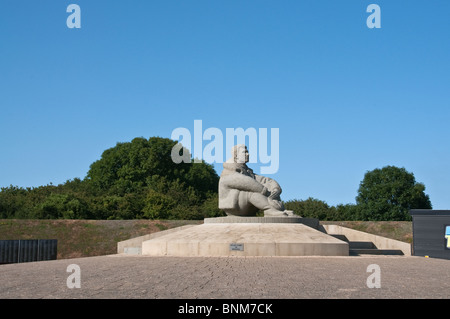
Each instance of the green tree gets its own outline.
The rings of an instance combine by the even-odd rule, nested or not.
[[[219,209],[218,206],[218,195],[216,194],[211,194],[208,199],[204,201],[201,207],[201,212],[202,218],[215,217],[219,217],[226,216],[225,212]]]
[[[358,220],[410,220],[409,209],[431,209],[432,207],[429,197],[425,192],[425,185],[421,183],[416,182],[414,175],[404,168],[400,168],[393,166],[387,166],[380,169],[375,169],[366,173],[363,180],[360,184],[356,201],[358,208]]]
[[[202,212],[200,208],[204,202],[217,193],[218,182],[219,178],[212,166],[204,162],[196,163],[173,162],[171,156],[173,147],[178,143],[169,139],[157,137],[148,138],[135,138],[131,142],[119,143],[114,147],[104,151],[100,159],[92,164],[85,180],[87,186],[81,187],[76,179],[67,186],[74,191],[84,190],[91,193],[95,197],[107,197],[107,201],[100,199],[95,200],[96,215],[100,215],[109,218],[140,218],[163,219],[183,218],[187,219],[200,218]],[[190,155],[187,149],[183,149],[183,153]]]
[[[360,216],[359,210],[359,206],[355,204],[338,204],[336,207],[336,214],[333,220],[338,221],[352,221],[357,220]]]
[[[175,208],[177,203],[174,199],[166,194],[154,191],[155,190],[149,190],[146,200],[146,205],[144,208],[144,217],[151,219],[169,219],[173,209]]]
[[[12,186],[1,188],[0,193],[0,218],[15,218],[19,219],[24,218],[29,218],[34,212],[36,204],[42,201],[51,193],[47,191],[54,186],[42,186],[38,188],[24,188],[10,185]]]
[[[208,192],[217,192],[218,176],[212,166],[203,162],[201,163],[174,163],[171,158],[171,152],[173,147],[177,142],[169,139],[157,137],[152,137],[148,139],[142,138],[135,138],[131,142],[119,143],[114,147],[104,151],[100,159],[92,164],[87,174],[86,179],[91,185],[95,191],[102,193],[103,192],[121,196],[127,193],[134,192],[150,185],[153,181],[153,177],[163,177],[170,182],[177,180],[187,187],[192,187],[198,191],[197,195],[206,200]]]
[[[50,194],[42,203],[38,204],[34,211],[34,218],[45,219],[85,219],[90,217],[89,214],[86,203],[79,199],[71,195],[65,194]]]

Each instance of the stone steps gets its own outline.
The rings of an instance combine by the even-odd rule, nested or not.
[[[349,256],[372,255],[404,255],[402,251],[397,249],[378,249],[373,242],[367,241],[350,241],[345,235],[339,234],[329,234],[329,235],[346,242],[349,244]]]

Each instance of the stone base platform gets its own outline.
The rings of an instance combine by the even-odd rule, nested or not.
[[[220,219],[215,222],[205,220],[204,224],[179,230],[142,242],[142,255],[161,256],[349,256],[349,247],[347,242],[337,239],[318,230],[299,222],[288,222],[287,217],[280,217],[287,222],[248,222],[242,222],[241,218],[238,222],[224,222]]]
[[[319,220],[314,218],[305,218],[298,216],[274,217],[249,217],[229,216],[224,217],[206,218],[204,220],[204,224],[215,223],[284,223],[300,223],[318,230],[319,224]]]

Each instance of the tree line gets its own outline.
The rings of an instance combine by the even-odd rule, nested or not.
[[[224,212],[218,209],[218,184],[219,178],[212,165],[205,163],[183,163],[175,164],[171,159],[172,148],[177,142],[166,138],[154,137],[147,139],[139,137],[124,143],[117,143],[115,147],[105,150],[100,159],[92,163],[84,179],[75,178],[58,185],[48,185],[31,188],[13,186],[0,188],[0,218],[35,219],[202,219],[208,217],[225,216]],[[312,198],[304,200],[290,200],[285,203],[286,209],[294,210],[299,216],[317,218],[321,220],[410,220],[409,209],[432,207],[424,185],[415,181],[414,175],[403,168],[388,166],[383,168],[367,172],[359,186],[356,204],[344,204],[330,207],[325,201]],[[189,152],[185,148],[181,152]]]
[[[336,206],[330,206],[325,202],[319,199],[309,198],[305,200],[292,200],[285,203],[286,208],[294,211],[299,215],[305,217],[318,218],[319,220],[340,221],[349,221],[353,220],[366,221],[408,221],[412,219],[409,213],[410,209],[431,209],[432,207],[429,196],[425,192],[425,185],[416,181],[413,173],[408,172],[405,168],[401,168],[393,166],[387,166],[380,169],[379,168],[366,172],[364,177],[359,186],[358,193],[356,199],[356,204],[340,204]]]
[[[166,138],[152,137],[148,139],[135,137],[131,142],[121,143],[104,151],[100,159],[91,164],[89,171],[84,179],[76,178],[59,185],[49,185],[32,188],[21,188],[14,186],[2,188],[0,192],[0,218],[73,219],[202,219],[206,217],[223,216],[217,205],[217,187],[219,178],[212,165],[205,163],[185,163],[175,164],[171,159],[172,148],[177,142]]]

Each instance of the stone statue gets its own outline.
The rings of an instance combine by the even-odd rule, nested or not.
[[[255,216],[258,210],[264,210],[264,217],[271,216],[294,216],[292,211],[285,210],[280,198],[280,195],[282,191],[280,185],[274,180],[270,178],[255,174],[246,164],[249,159],[249,155],[246,145],[240,144],[233,147],[231,151],[232,157],[223,164],[224,169],[221,174],[219,182],[219,208],[225,211],[227,215],[242,216]]]

